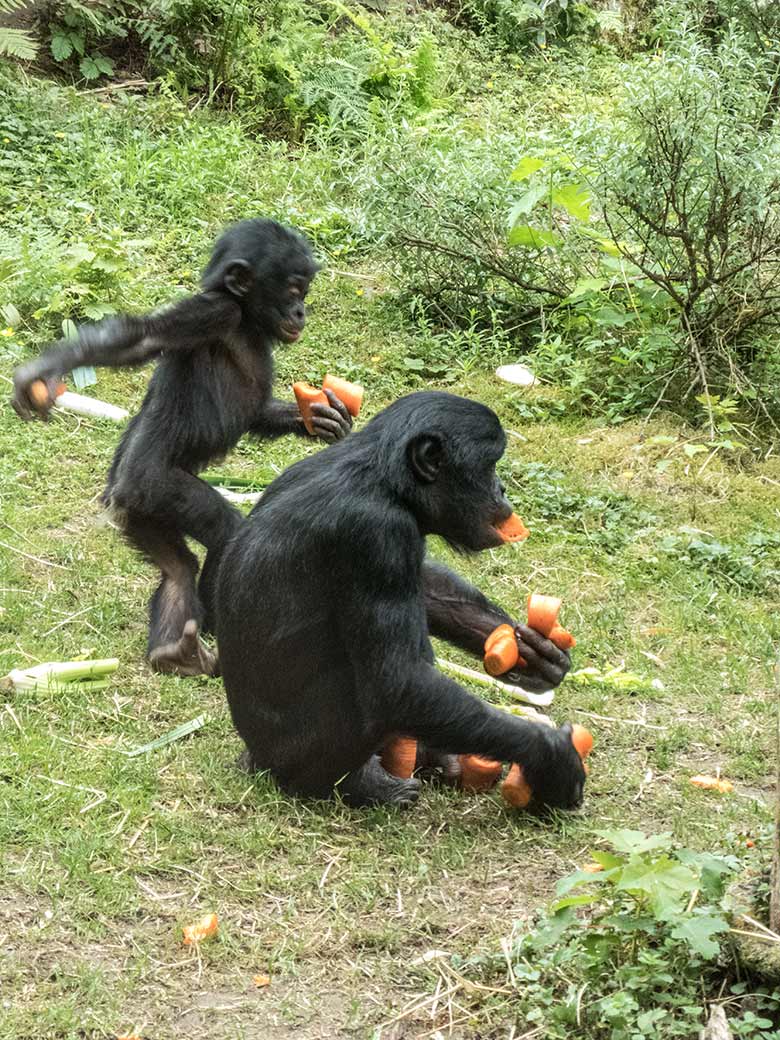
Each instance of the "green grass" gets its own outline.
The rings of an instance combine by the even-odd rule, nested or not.
[[[594,826],[667,830],[691,846],[735,852],[734,832],[763,825],[770,778],[769,664],[779,633],[776,587],[751,588],[710,564],[692,564],[660,550],[664,536],[690,524],[737,548],[751,531],[777,529],[778,462],[771,456],[741,466],[716,459],[697,477],[700,461],[677,459],[662,473],[649,435],[681,431],[670,418],[605,428],[596,421],[565,418],[532,423],[519,416],[516,393],[492,376],[494,362],[512,358],[505,345],[470,344],[452,332],[432,342],[408,322],[387,289],[386,272],[369,249],[350,246],[317,277],[305,339],[278,357],[279,396],[288,396],[292,378],[319,378],[327,369],[365,381],[368,417],[403,392],[431,385],[403,362],[435,348],[446,369],[441,386],[490,403],[511,433],[503,468],[509,491],[534,535],[525,545],[462,559],[435,543],[431,548],[517,616],[531,588],[563,596],[566,624],[578,637],[575,666],[624,667],[663,688],[562,685],[551,714],[588,724],[596,739],[584,811],[548,824],[505,811],[497,795],[474,797],[427,788],[413,813],[359,812],[290,800],[263,779],[251,781],[233,765],[240,750],[219,681],[152,676],[144,665],[146,604],[156,579],[104,519],[97,500],[120,431],[114,425],[57,415],[50,424],[21,424],[7,406],[0,413],[0,675],[19,664],[89,654],[121,658],[114,682],[102,694],[3,694],[0,698],[0,1040],[89,1040],[134,1031],[151,1039],[369,1036],[430,988],[430,977],[413,962],[428,951],[489,952],[552,893],[555,880],[583,861]],[[236,121],[189,114],[171,100],[86,102],[54,87],[8,88],[3,126],[18,123],[13,155],[26,153],[25,186],[2,165],[0,239],[15,271],[0,282],[0,304],[14,303],[23,320],[0,344],[0,381],[54,332],[62,312],[34,316],[63,285],[62,251],[75,237],[118,226],[129,246],[119,275],[92,272],[91,297],[140,310],[191,289],[214,232],[229,219],[262,212],[309,224],[330,205],[328,179],[343,161],[333,152],[301,151],[247,138]],[[314,447],[290,439],[266,445],[245,440],[220,468],[243,475],[286,465]],[[102,372],[95,394],[133,409],[140,404],[149,371]],[[181,944],[181,925],[212,909],[221,915],[221,935],[197,956]],[[203,712],[209,721],[198,733],[159,751],[132,760],[123,754]],[[691,773],[720,769],[735,782],[735,795],[724,798],[689,787]],[[422,1036],[447,1021],[443,1005],[437,1016],[409,1011],[398,1035]],[[512,1007],[500,1006],[487,1026],[465,1026],[463,1036],[510,1035]],[[328,224],[321,243],[334,254],[341,240]],[[257,972],[272,976],[267,990],[251,984]],[[527,463],[540,463],[555,475],[546,480]],[[452,648],[439,648],[448,658],[473,664]]]

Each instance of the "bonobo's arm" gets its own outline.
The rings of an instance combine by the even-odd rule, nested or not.
[[[114,316],[97,323],[81,326],[76,340],[60,340],[41,355],[17,368],[14,374],[14,394],[11,403],[22,418],[28,419],[38,414],[45,418],[53,403],[54,383],[77,367],[88,365],[117,367],[137,365],[159,356],[163,351],[199,348],[225,336],[238,329],[242,311],[236,300],[223,293],[209,292],[190,297],[159,314],[142,316]],[[34,401],[29,388],[38,379],[48,384],[49,400],[45,402]]]
[[[527,663],[526,667],[518,667],[500,678],[505,681],[522,686],[531,692],[540,692],[559,686],[571,666],[569,654],[526,625],[518,625],[499,607],[490,601],[477,589],[445,566],[426,559],[423,568],[423,585],[429,633],[482,658],[486,638],[498,625],[509,624],[514,627],[519,653]]]
[[[310,436],[304,425],[297,403],[270,398],[263,406],[251,425],[250,433],[266,438],[273,438],[292,433],[306,437]],[[314,436],[329,442],[341,439],[351,431],[352,418],[344,405],[332,391],[325,390],[330,405],[316,404],[312,406]]]
[[[569,808],[580,803],[584,778],[582,763],[572,743],[569,726],[557,729],[518,719],[473,696],[423,659],[425,617],[415,588],[409,586],[409,576],[388,574],[390,554],[376,553],[373,563],[356,547],[348,565],[350,595],[343,601],[340,622],[344,642],[352,658],[360,716],[365,725],[375,725],[382,735],[400,731],[447,753],[473,753],[506,762],[520,762],[537,803]],[[392,555],[403,563],[403,552]]]

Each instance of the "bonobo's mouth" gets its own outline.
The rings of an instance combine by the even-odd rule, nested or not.
[[[279,330],[281,337],[285,342],[292,343],[298,340],[301,334],[301,329],[297,326],[290,322],[281,322],[279,326]]]

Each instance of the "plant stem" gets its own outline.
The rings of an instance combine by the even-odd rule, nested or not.
[[[776,722],[775,731],[775,755],[776,773],[775,796],[775,812],[771,871],[770,876],[770,896],[769,925],[772,930],[776,932],[780,931],[780,649],[776,647],[774,669],[775,709]]]

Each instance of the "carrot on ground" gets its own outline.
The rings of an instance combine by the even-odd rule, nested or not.
[[[729,781],[716,777],[705,775],[697,775],[690,778],[690,783],[695,786],[708,790],[715,790],[721,793],[729,793],[733,791],[733,784]]]
[[[324,391],[302,382],[295,382],[292,387],[304,425],[308,433],[313,434],[312,416],[311,405],[319,403],[329,405],[328,399]]]
[[[323,390],[330,390],[340,399],[352,417],[358,417],[364,394],[364,389],[361,385],[352,383],[339,377],[328,374],[323,381]]]
[[[219,926],[218,916],[215,912],[206,915],[196,922],[183,928],[183,941],[185,945],[189,945],[196,944],[217,934]]]
[[[406,737],[395,737],[386,744],[381,753],[380,759],[382,767],[392,775],[404,779],[410,779],[415,769],[417,753],[417,739]]]
[[[529,537],[530,532],[526,527],[522,520],[516,513],[512,513],[509,517],[500,523],[495,525],[495,529],[505,543],[514,543],[523,541]]]
[[[461,768],[461,776],[460,785],[464,791],[479,792],[490,790],[497,782],[504,765],[499,761],[491,760],[475,755],[464,755],[459,756]]]

